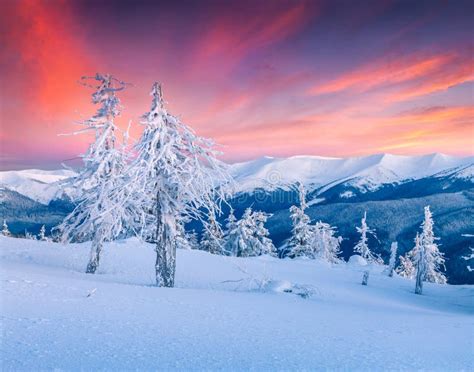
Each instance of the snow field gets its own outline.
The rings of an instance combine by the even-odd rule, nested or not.
[[[157,370],[299,370],[303,369],[320,370],[465,370],[471,367],[473,352],[473,286],[444,286],[425,283],[424,296],[414,295],[414,282],[397,277],[389,278],[381,273],[383,266],[371,267],[368,287],[360,285],[364,268],[354,264],[332,265],[314,260],[279,260],[267,256],[251,258],[222,257],[199,251],[178,250],[176,288],[154,288],[154,247],[134,239],[112,243],[106,246],[97,275],[83,274],[89,254],[89,244],[69,245],[0,237],[2,342],[2,370]],[[310,295],[306,299],[297,294],[302,288]]]

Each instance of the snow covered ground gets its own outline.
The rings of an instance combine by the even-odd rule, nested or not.
[[[216,256],[200,251],[178,251],[177,288],[154,288],[154,252],[152,246],[133,240],[106,245],[98,275],[83,274],[88,258],[88,244],[66,246],[58,244],[0,237],[2,347],[1,347],[2,370],[82,370],[203,370],[343,369],[348,370],[468,370],[472,368],[474,349],[474,286],[444,286],[425,284],[425,295],[415,296],[413,282],[397,277],[389,278],[381,274],[382,267],[372,267],[368,287],[360,285],[363,267],[346,264],[330,266],[321,262],[305,260],[281,260],[268,257],[236,258]]]

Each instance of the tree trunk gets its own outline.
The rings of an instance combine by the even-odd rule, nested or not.
[[[423,282],[425,278],[425,254],[424,248],[423,245],[420,249],[419,256],[417,264],[416,283],[415,290],[415,294],[422,294],[423,286]]]
[[[164,216],[162,212],[158,195],[157,197],[157,216],[156,245],[155,250],[157,255],[155,264],[156,284],[159,287],[174,287],[176,260],[176,243],[172,232],[169,225],[171,221],[171,216]]]
[[[393,277],[393,275],[394,269],[390,267],[389,270],[389,274],[388,275],[389,277]]]
[[[368,283],[369,275],[369,271],[364,271],[362,282],[363,283],[361,284],[366,286]]]
[[[86,269],[86,273],[90,274],[94,274],[96,271],[99,265],[100,255],[102,250],[103,244],[99,241],[94,240],[92,244],[90,259]]]
[[[420,266],[422,265],[419,265],[417,272],[416,279],[415,294],[422,294],[423,286],[423,275],[424,271]]]

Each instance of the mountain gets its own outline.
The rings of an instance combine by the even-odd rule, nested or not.
[[[415,235],[422,221],[424,206],[430,205],[435,218],[435,234],[440,237],[440,249],[445,253],[447,274],[450,283],[474,283],[474,276],[466,268],[466,262],[462,257],[467,255],[474,243],[474,157],[456,157],[439,154],[416,156],[401,156],[386,154],[378,154],[364,157],[342,158],[328,158],[313,156],[296,156],[288,158],[263,157],[252,161],[230,165],[230,171],[236,181],[235,195],[230,202],[238,218],[247,207],[272,213],[267,225],[274,243],[280,247],[290,235],[291,227],[288,210],[291,205],[298,203],[297,182],[303,183],[308,192],[308,214],[313,221],[323,220],[337,227],[339,233],[344,239],[342,243],[343,257],[348,258],[358,237],[355,228],[363,214],[367,210],[369,225],[377,231],[378,240],[373,239],[370,243],[373,250],[387,260],[391,241],[399,241],[400,255],[411,249]],[[43,223],[49,228],[60,222],[72,207],[62,187],[62,182],[75,174],[67,170],[53,171],[28,170],[24,171],[0,172],[0,212],[7,221],[13,233],[22,234],[26,228],[35,234]],[[221,217],[220,222],[224,223],[228,210],[228,206]],[[198,224],[190,224],[189,228],[201,229]]]
[[[271,191],[279,188],[288,189],[297,182],[301,182],[311,191],[318,189],[320,193],[339,184],[350,186],[362,192],[372,192],[387,184],[397,184],[442,174],[444,172],[457,178],[466,178],[473,182],[472,171],[474,156],[466,157],[457,157],[437,153],[421,156],[403,156],[387,154],[379,154],[363,157],[341,158],[330,158],[314,156],[295,156],[287,158],[278,158],[264,157],[253,161],[231,165],[231,172],[237,182],[237,192],[248,192],[259,188]]]
[[[51,171],[34,169],[29,170],[11,171],[6,171],[0,172],[0,187],[14,191],[33,200],[46,205],[52,200],[62,198],[62,193],[61,182],[70,177],[76,174],[70,170],[55,170]]]

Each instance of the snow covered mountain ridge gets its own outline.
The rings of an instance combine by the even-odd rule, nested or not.
[[[350,183],[353,187],[368,191],[372,191],[385,184],[396,184],[411,180],[440,175],[447,176],[452,174],[458,177],[466,179],[473,179],[474,156],[458,157],[436,153],[419,156],[408,156],[385,154],[379,154],[360,157],[338,158],[331,158],[315,156],[295,156],[287,158],[279,158],[265,157],[248,162],[233,164],[231,168],[231,172],[237,182],[238,191],[248,192],[257,188],[272,190],[279,188],[285,189],[297,182],[303,182],[310,190],[318,188],[329,188],[337,184]]]
[[[349,185],[362,192],[373,191],[386,184],[398,184],[427,177],[452,177],[467,180],[474,180],[474,156],[458,157],[436,153],[427,155],[413,156],[408,156],[385,154],[378,154],[360,157],[336,158],[313,156],[295,156],[284,158],[264,157],[245,162],[230,164],[230,173],[236,179],[236,192],[250,192],[256,189],[263,189],[269,191],[280,189],[288,189],[298,182],[302,182],[310,191],[316,189],[320,192],[339,184]],[[41,203],[46,204],[62,195],[61,181],[75,175],[73,171],[64,169],[49,171],[31,169],[18,171],[6,171],[0,172],[0,187],[10,189]]]

